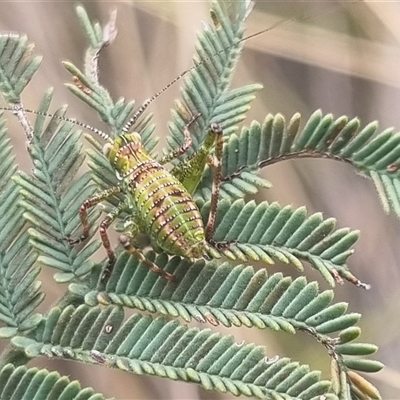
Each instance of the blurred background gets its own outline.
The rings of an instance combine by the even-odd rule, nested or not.
[[[268,113],[282,113],[288,120],[296,112],[301,112],[304,122],[317,108],[338,115],[358,116],[364,125],[374,120],[379,120],[381,130],[390,126],[400,127],[400,49],[400,2],[349,2],[321,1],[315,2],[258,1],[248,20],[247,35],[264,29],[283,19],[295,20],[246,43],[242,58],[236,71],[233,87],[259,81],[264,85],[249,115],[248,123],[252,119],[262,120]],[[273,189],[261,192],[258,198],[296,206],[306,205],[310,213],[322,211],[326,217],[338,218],[338,226],[361,230],[361,237],[356,246],[356,253],[348,260],[351,271],[363,281],[373,284],[370,291],[358,289],[349,284],[336,288],[335,301],[349,301],[349,311],[361,312],[362,341],[378,344],[380,349],[376,357],[388,366],[381,372],[367,377],[379,388],[384,399],[400,399],[400,221],[383,213],[372,183],[356,175],[350,166],[331,161],[302,160],[279,163],[263,172],[274,185]],[[118,9],[117,26],[119,33],[115,42],[103,52],[100,62],[102,81],[114,97],[135,98],[139,103],[153,94],[191,65],[195,34],[209,18],[207,1],[164,1],[118,2],[94,1],[81,1],[91,17],[105,23],[112,9]],[[103,128],[92,111],[74,98],[62,85],[71,78],[61,65],[61,61],[67,59],[80,66],[86,45],[75,14],[75,4],[71,2],[42,1],[38,2],[0,2],[0,30],[24,33],[35,43],[37,53],[45,55],[42,66],[25,93],[24,107],[35,109],[44,90],[51,85],[55,87],[54,108],[64,103],[70,104],[69,116],[97,127]],[[118,399],[230,399],[229,395],[206,392],[194,385],[172,382],[158,378],[140,377],[104,368],[42,358],[31,363],[59,371],[81,381],[83,386],[92,386],[104,395]],[[295,336],[243,328],[229,330],[239,342],[244,340],[266,345],[268,355],[288,356],[328,373],[330,360],[311,338],[300,333]],[[152,106],[159,137],[165,135],[173,100],[179,96],[178,84],[159,98]],[[10,126],[20,168],[27,170],[31,168],[26,156],[25,140],[19,129]],[[66,289],[52,282],[53,271],[45,270],[41,277],[48,296],[43,311]],[[329,289],[318,275],[306,267],[307,278],[319,280],[321,289]],[[270,268],[271,273],[282,269],[285,274],[294,274],[294,267],[277,265]]]

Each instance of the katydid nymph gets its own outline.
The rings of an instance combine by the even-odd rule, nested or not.
[[[208,135],[212,142],[216,142],[214,159],[210,163],[215,175],[208,224],[204,227],[200,212],[187,189],[181,181],[162,166],[182,154],[191,146],[189,127],[194,121],[195,117],[185,126],[185,141],[183,145],[157,162],[144,150],[139,133],[123,133],[114,139],[109,139],[104,148],[104,152],[121,183],[118,185],[96,194],[82,204],[79,211],[83,229],[82,235],[78,238],[69,240],[71,245],[79,243],[88,237],[89,231],[87,216],[87,209],[116,193],[123,192],[127,198],[109,213],[100,224],[100,235],[109,260],[104,274],[109,274],[115,259],[107,234],[107,229],[122,212],[127,211],[132,215],[128,224],[129,229],[118,238],[125,250],[134,255],[155,272],[169,280],[174,276],[162,270],[154,263],[148,260],[141,251],[133,246],[132,241],[139,232],[146,232],[161,249],[171,254],[193,259],[204,257],[207,250],[214,246],[218,248],[228,246],[228,243],[217,243],[212,239],[219,191],[222,151],[222,131],[218,124],[211,124]],[[196,167],[205,168],[196,154],[190,161],[196,160]],[[190,162],[183,167],[188,171],[192,168]],[[132,203],[134,207],[135,214],[132,213]]]

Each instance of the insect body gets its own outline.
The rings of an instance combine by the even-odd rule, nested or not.
[[[190,195],[181,183],[158,163],[147,154],[140,142],[139,135],[134,134],[125,134],[118,137],[113,146],[106,146],[106,156],[112,163],[117,173],[123,180],[123,188],[135,205],[141,224],[160,247],[175,254],[191,258],[197,258],[201,257],[205,242],[204,226],[199,212]]]
[[[87,209],[118,192],[124,192],[126,196],[124,201],[107,215],[100,225],[100,234],[109,258],[109,262],[106,270],[108,275],[115,260],[115,256],[108,239],[107,230],[110,225],[122,212],[127,211],[131,216],[128,225],[129,229],[120,237],[120,242],[127,251],[137,257],[154,271],[172,281],[173,276],[162,270],[152,262],[146,259],[142,252],[133,246],[132,241],[139,232],[147,233],[155,244],[168,253],[191,259],[204,257],[213,246],[219,248],[229,245],[225,243],[217,243],[212,239],[219,189],[222,149],[222,131],[218,124],[212,124],[203,148],[193,155],[185,165],[190,177],[191,170],[203,169],[207,160],[215,172],[210,215],[206,228],[199,211],[189,192],[195,188],[192,181],[188,181],[188,188],[175,176],[162,166],[183,153],[192,145],[188,126],[195,121],[195,117],[185,127],[185,143],[180,147],[157,162],[144,150],[139,133],[123,133],[113,140],[109,138],[104,148],[104,152],[115,171],[120,184],[95,195],[83,203],[80,209],[80,215],[84,233],[78,239],[70,239],[70,244],[76,244],[86,239],[89,233]],[[216,142],[215,162],[204,152],[212,142]],[[184,172],[178,167],[175,174],[180,175]]]

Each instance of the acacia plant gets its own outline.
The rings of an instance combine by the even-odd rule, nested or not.
[[[296,114],[287,121],[281,114],[271,115],[239,128],[261,85],[251,84],[233,89],[228,86],[241,48],[248,1],[211,1],[212,23],[198,35],[193,67],[182,80],[182,100],[177,100],[168,127],[167,143],[172,150],[184,142],[184,127],[193,115],[201,114],[190,127],[192,146],[169,168],[183,179],[182,173],[201,146],[211,123],[220,123],[224,136],[221,190],[217,211],[214,240],[230,243],[194,262],[149,247],[144,255],[176,278],[170,282],[152,271],[121,248],[108,280],[103,277],[104,262],[96,263],[90,258],[102,245],[96,234],[101,212],[96,206],[89,214],[90,239],[71,247],[66,238],[80,234],[82,228],[79,216],[80,205],[97,191],[118,185],[115,171],[102,154],[101,137],[86,135],[92,146],[84,153],[80,127],[65,118],[66,108],[50,111],[52,90],[46,91],[36,109],[39,113],[32,127],[21,102],[21,94],[39,66],[41,58],[33,54],[33,47],[24,36],[5,34],[0,37],[0,90],[28,138],[27,152],[32,159],[34,168],[30,174],[17,169],[5,127],[5,114],[1,118],[0,141],[1,166],[0,237],[0,337],[9,339],[9,346],[0,358],[0,399],[103,399],[102,395],[45,369],[25,367],[27,361],[40,356],[67,359],[121,369],[129,373],[150,375],[196,383],[209,390],[268,399],[379,399],[379,392],[356,371],[373,372],[382,369],[382,363],[364,357],[376,352],[376,345],[358,342],[360,313],[347,312],[347,303],[333,301],[335,283],[348,283],[368,288],[349,271],[346,264],[358,235],[357,231],[335,228],[334,218],[323,219],[321,212],[308,216],[306,209],[244,199],[271,185],[258,174],[262,168],[289,158],[318,157],[345,161],[375,183],[385,208],[400,215],[399,136],[388,130],[378,133],[376,123],[361,127],[358,119],[338,118],[316,111],[300,128],[300,115]],[[115,14],[104,27],[91,22],[83,8],[78,6],[77,13],[89,43],[83,70],[68,62],[63,63],[73,77],[67,88],[96,111],[109,128],[109,137],[117,137],[135,110],[135,103],[121,98],[114,101],[99,80],[98,55],[116,37]],[[322,345],[331,359],[331,377],[323,380],[320,372],[286,357],[268,358],[264,346],[249,343],[238,345],[233,338],[211,330],[210,325],[237,326],[291,333],[306,332],[315,339],[315,346]],[[189,180],[197,186],[192,195],[206,224],[209,213],[213,176],[207,164],[203,170],[192,170]],[[37,279],[41,268],[54,268],[54,283],[68,283],[68,291],[43,314],[35,311],[45,296]],[[134,126],[148,152],[152,153],[157,143],[150,114],[145,114]],[[256,271],[250,264],[255,261],[271,264],[277,261],[293,265],[301,274],[297,280],[278,272],[268,276],[266,267]],[[321,291],[316,282],[306,280],[304,265],[315,268],[333,289]],[[125,190],[103,201],[106,211],[120,204],[132,194]],[[116,230],[125,231],[136,211],[133,203],[116,223]],[[205,328],[189,327],[185,324],[194,319],[203,324]],[[140,311],[127,318],[124,313],[128,308]],[[77,174],[84,162],[91,171]],[[45,113],[54,114],[47,122]]]

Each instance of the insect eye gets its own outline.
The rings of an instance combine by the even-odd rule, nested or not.
[[[103,146],[103,150],[102,150],[104,155],[107,156],[112,148],[113,148],[113,145],[111,143],[107,143]]]

